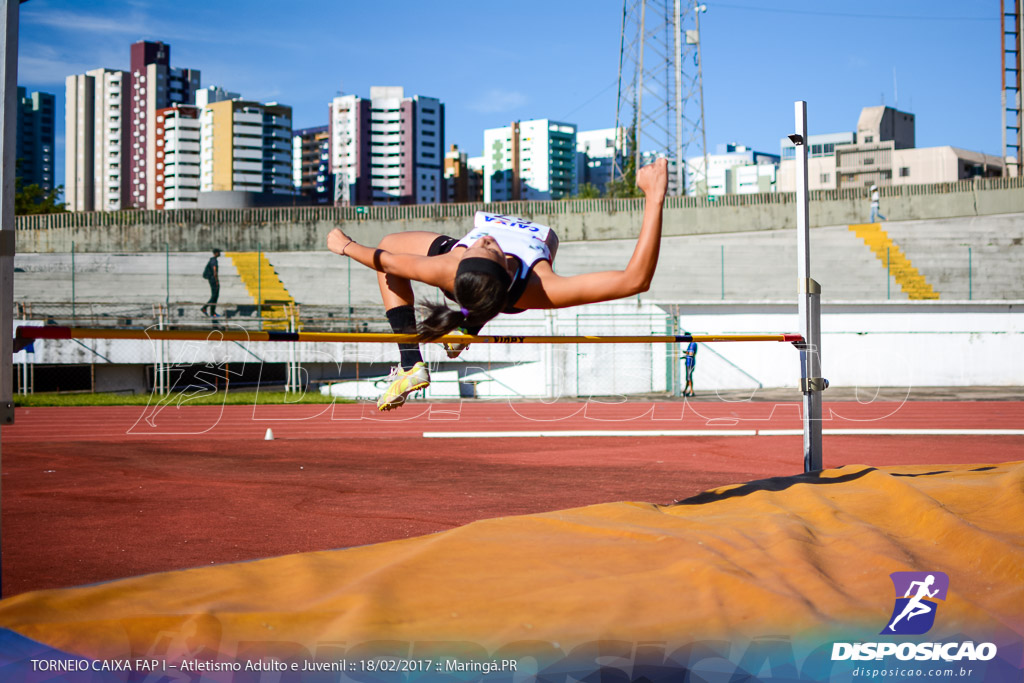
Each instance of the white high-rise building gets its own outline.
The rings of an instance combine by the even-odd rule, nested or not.
[[[194,104],[194,96],[201,83],[199,70],[170,67],[170,46],[161,42],[138,41],[130,47],[130,73],[125,85],[125,100],[129,148],[126,155],[127,191],[131,205],[137,208],[156,209],[156,175],[157,151],[155,131],[156,111],[178,104]]]
[[[372,86],[369,100],[353,95],[339,96],[331,102],[329,129],[331,170],[335,179],[335,203],[342,205],[374,205],[436,203],[444,201],[443,184],[444,134],[444,105],[436,98],[420,96],[405,97],[403,87]]]
[[[625,127],[585,131],[578,131],[576,137],[577,163],[577,181],[581,186],[585,183],[592,185],[603,194],[607,188],[607,184],[612,178],[616,160],[622,166],[624,162],[625,138]]]
[[[226,100],[237,99],[241,98],[241,94],[228,91],[220,86],[210,86],[195,91],[195,105],[201,109],[209,104]]]
[[[507,127],[484,130],[484,201],[541,200],[559,199],[576,194],[578,186],[576,172],[576,125],[544,119],[513,122]]]
[[[758,152],[746,146],[735,143],[718,144],[716,153],[705,156],[694,156],[687,159],[685,168],[687,187],[687,194],[706,194],[714,196],[726,194],[747,194],[776,191],[777,172],[780,161],[779,155]],[[705,158],[707,162],[707,175],[704,171]]]
[[[156,144],[155,179],[156,205],[158,209],[197,208],[201,169],[200,160],[200,129],[199,108],[189,105],[181,105],[158,110],[156,114],[155,125]]]
[[[124,180],[128,138],[123,95],[128,78],[125,72],[102,68],[67,77],[65,99],[65,203],[71,211],[108,211],[126,208],[126,187]]]

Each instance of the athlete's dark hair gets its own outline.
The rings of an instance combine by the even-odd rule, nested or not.
[[[418,341],[430,341],[445,335],[458,327],[474,328],[478,330],[504,310],[511,278],[506,270],[493,261],[483,258],[469,258],[461,261],[456,275],[453,294],[461,308],[455,311],[442,303],[427,303],[423,305],[425,317],[417,326]]]

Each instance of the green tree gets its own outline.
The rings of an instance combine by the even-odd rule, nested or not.
[[[15,177],[15,215],[61,213],[67,211],[65,204],[59,201],[60,197],[63,192],[63,185],[48,191],[37,184],[24,185],[22,177]]]
[[[594,199],[602,197],[601,192],[595,185],[589,183],[584,183],[579,186],[578,193],[571,196],[563,197],[563,199]]]

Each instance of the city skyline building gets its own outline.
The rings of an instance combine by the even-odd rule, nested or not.
[[[899,111],[887,106],[864,107],[858,119],[856,142],[836,147],[836,187],[840,189],[848,187],[866,187],[889,184],[893,177],[896,150],[910,149],[915,147],[915,119],[913,114]]]
[[[125,112],[124,95],[128,74],[118,70],[100,68],[67,77],[65,93],[65,205],[71,211],[113,211],[129,207],[125,170],[128,154],[127,116]]]
[[[484,201],[549,200],[572,196],[578,192],[576,172],[576,125],[545,119],[513,121],[509,126],[484,130]]]
[[[331,101],[329,127],[331,170],[335,177],[335,203],[342,205],[387,205],[436,203],[444,201],[443,170],[445,117],[443,104],[439,99],[417,95],[406,97],[402,86],[371,86],[369,99],[354,95],[338,96]]]
[[[17,91],[18,110],[16,124],[16,176],[22,179],[25,185],[35,184],[48,191],[54,189],[55,121],[55,98],[53,94],[38,91],[28,94],[26,88],[18,86]]]
[[[291,107],[276,103],[263,104],[239,99],[231,99],[208,104],[200,112],[200,192],[222,192],[226,191],[288,195],[294,194],[292,175],[292,148]]]
[[[292,178],[296,193],[311,200],[315,204],[332,204],[334,181],[330,169],[330,127],[325,125],[293,131],[293,151]]]
[[[242,99],[241,94],[229,91],[219,86],[210,86],[197,89],[195,93],[195,105],[201,109],[209,104],[226,100],[237,99]]]
[[[976,177],[998,177],[1006,174],[1005,158],[946,145],[927,148],[916,148],[915,115],[884,106],[863,107],[859,116],[856,131],[809,136],[808,183],[809,190],[825,190],[893,185],[950,182]],[[791,141],[783,137],[780,142],[781,152],[777,186],[780,192],[792,192],[796,187],[794,149]]]
[[[614,168],[623,168],[625,164],[624,156],[626,131],[623,127],[585,131],[577,131],[576,138],[577,164],[577,181],[579,185],[590,184],[603,194],[607,192],[607,184],[612,180]]]
[[[444,159],[445,201],[449,203],[478,202],[483,200],[483,175],[482,170],[471,166],[467,153],[460,150],[457,145],[452,144]]]
[[[139,41],[130,46],[129,88],[124,94],[129,98],[125,104],[129,113],[127,130],[130,156],[127,175],[129,200],[136,208],[157,209],[155,173],[157,147],[155,132],[156,111],[178,104],[195,104],[195,91],[200,88],[200,74],[199,70],[173,68],[170,64],[170,45],[161,42]]]
[[[200,109],[192,105],[176,105],[156,111],[155,121],[156,153],[154,176],[156,209],[168,209],[197,208],[201,169],[200,158]]]
[[[711,195],[734,194],[747,194],[775,191],[780,155],[755,151],[748,146],[735,143],[724,143],[717,146],[716,153],[703,156],[692,156],[686,160],[686,194],[706,194]],[[707,174],[703,168],[707,162]]]

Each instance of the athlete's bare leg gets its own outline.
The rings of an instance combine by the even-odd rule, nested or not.
[[[439,235],[438,233],[423,231],[411,231],[407,232],[389,234],[382,239],[378,246],[382,249],[395,253],[404,253],[420,255],[426,255],[430,246]],[[377,272],[377,278],[385,311],[404,305],[414,305],[414,295],[411,283],[408,279]]]

